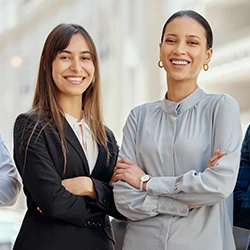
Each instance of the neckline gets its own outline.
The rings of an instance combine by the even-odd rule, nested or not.
[[[169,100],[164,97],[164,98],[162,101],[162,107],[165,112],[171,114],[178,116],[180,114],[181,114],[189,109],[199,102],[206,94],[201,88],[197,87],[191,94],[182,100],[178,102],[174,102]]]

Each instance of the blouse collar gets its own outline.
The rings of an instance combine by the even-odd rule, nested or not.
[[[189,109],[194,106],[202,99],[206,96],[206,94],[201,88],[197,87],[195,91],[193,92],[188,96],[179,102],[174,102],[170,101],[165,98],[162,101],[162,106],[163,110],[167,113],[176,115],[177,116],[182,113],[183,113]]]
[[[74,129],[80,125],[80,124],[86,128],[90,131],[91,131],[87,123],[85,118],[83,117],[80,121],[76,121],[78,120],[74,117],[66,113],[65,112],[65,117],[66,119],[69,123]]]

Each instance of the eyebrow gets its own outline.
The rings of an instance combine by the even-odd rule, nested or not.
[[[67,50],[61,50],[63,51],[59,51],[58,54],[62,53],[73,54],[71,51]],[[93,54],[89,51],[81,51],[80,54],[88,54],[92,55]]]
[[[194,38],[198,38],[200,41],[201,39],[199,36],[195,35],[187,35],[187,37]],[[169,33],[164,36],[171,36],[178,37],[176,36],[178,35]]]

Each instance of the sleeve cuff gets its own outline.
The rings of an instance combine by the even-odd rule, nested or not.
[[[158,212],[161,214],[168,214],[174,216],[188,216],[189,212],[189,210],[188,205],[181,202],[177,200],[171,198],[165,197],[159,197],[158,204]]]
[[[167,196],[171,197],[174,193],[176,184],[176,177],[152,177],[148,182],[146,186],[146,190],[150,195],[163,196]]]

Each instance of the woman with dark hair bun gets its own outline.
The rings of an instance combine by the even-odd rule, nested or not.
[[[14,246],[14,250],[83,250],[114,250],[114,238],[108,215],[119,218],[123,218],[115,207],[113,197],[113,188],[109,184],[118,155],[118,148],[113,132],[103,125],[100,95],[100,80],[98,60],[95,46],[91,37],[83,27],[73,24],[60,24],[51,31],[47,38],[42,52],[33,102],[31,110],[17,117],[14,127],[14,158],[19,172],[22,177],[28,208]]]
[[[123,250],[226,250],[236,250],[232,230],[232,192],[236,181],[239,165],[241,141],[242,136],[238,103],[231,97],[225,94],[207,94],[198,85],[198,77],[202,68],[207,72],[212,54],[213,37],[211,28],[207,21],[198,13],[191,10],[174,13],[164,25],[160,43],[160,59],[157,65],[166,72],[166,80],[167,90],[163,100],[138,106],[132,110],[128,117],[123,130],[123,139],[119,159],[112,178],[114,185],[114,196],[117,209],[129,219],[124,240]]]

